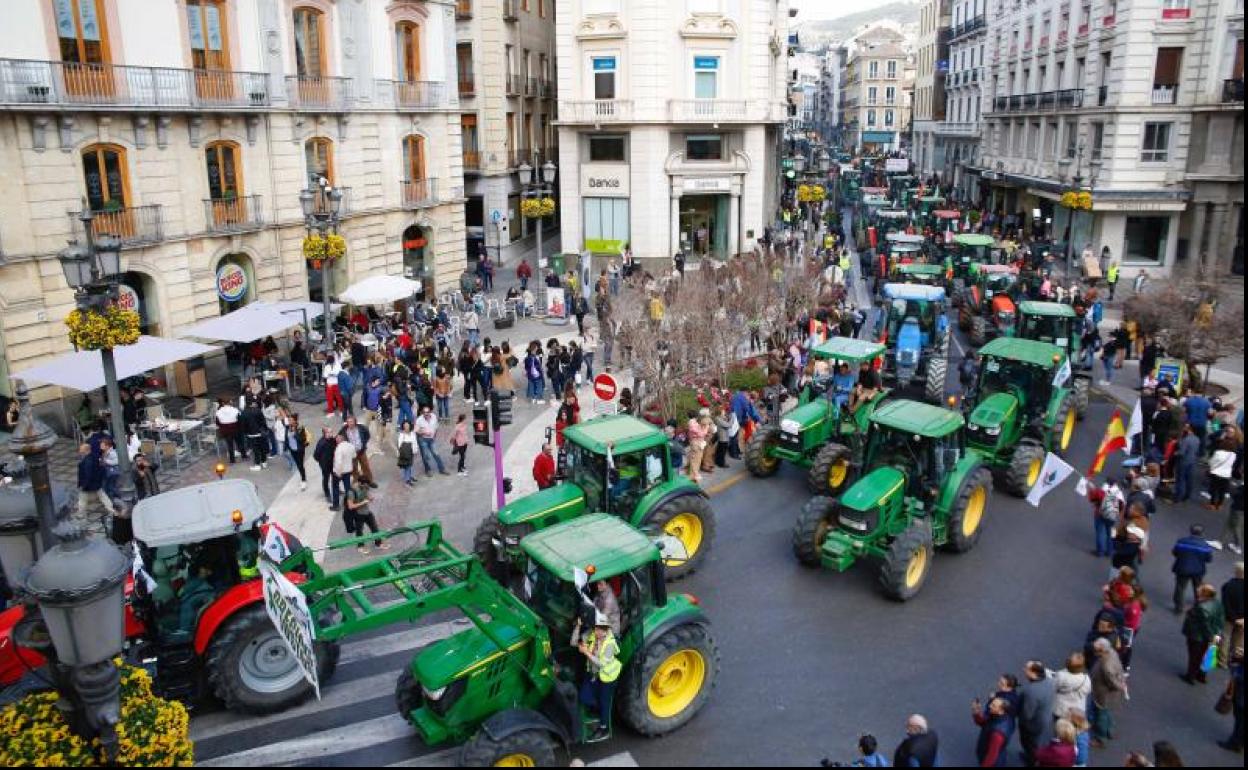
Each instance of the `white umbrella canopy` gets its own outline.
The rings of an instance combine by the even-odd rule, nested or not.
[[[305,311],[309,321],[320,317],[323,313],[323,303],[306,300],[284,300],[273,302],[256,302],[252,304],[262,307],[269,307],[282,314],[301,322]],[[331,312],[335,312],[342,307],[342,303],[330,303]]]
[[[373,276],[356,282],[338,295],[340,301],[354,305],[381,305],[407,299],[422,289],[422,283],[399,276]]]
[[[115,347],[114,352],[118,380],[125,379],[174,362],[203,355],[214,350],[211,346],[179,339],[171,339],[142,335],[135,344]],[[87,392],[104,387],[105,383],[101,353],[97,351],[80,351],[60,356],[50,361],[11,375],[11,378],[44,384],[58,385],[82,392]]]
[[[197,323],[179,332],[179,337],[194,337],[203,339],[239,342],[249,342],[272,335],[280,334],[293,327],[302,324],[302,313],[282,313],[272,305],[261,303],[253,303],[222,316]]]

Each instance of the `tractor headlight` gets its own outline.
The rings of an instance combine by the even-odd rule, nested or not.
[[[467,678],[459,678],[440,688],[429,690],[422,686],[422,692],[425,697],[425,701],[429,709],[440,716],[445,716],[466,691],[467,687]]]
[[[866,522],[861,520],[851,518],[844,516],[840,516],[840,523],[845,527],[861,533],[866,533],[868,530],[868,526]]]
[[[782,432],[796,434],[800,433],[801,429],[801,424],[794,420],[785,418],[781,421],[780,425]]]
[[[447,690],[447,687],[442,687],[432,690],[422,687],[423,696],[428,700],[433,701],[439,700]]]
[[[985,428],[986,434],[990,436],[997,436],[1001,433],[1001,429],[998,425],[994,427]]]

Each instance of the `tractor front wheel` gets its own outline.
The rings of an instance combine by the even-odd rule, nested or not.
[[[925,523],[915,520],[889,545],[880,569],[879,578],[884,591],[889,598],[899,601],[905,601],[916,595],[921,589],[930,573],[934,552],[931,532]]]
[[[618,691],[617,712],[628,726],[644,736],[652,737],[666,734],[683,726],[694,717],[706,702],[716,683],[719,666],[719,652],[708,627],[697,623],[689,623],[667,630],[659,638],[645,643],[639,665],[630,665]]]
[[[502,526],[495,514],[491,513],[485,516],[475,532],[473,540],[473,551],[484,567],[487,573],[497,580],[505,583],[508,577],[509,565]],[[498,543],[503,543],[503,549],[501,553]]]
[[[773,454],[779,438],[779,431],[775,425],[760,427],[752,436],[746,447],[745,454],[745,464],[750,473],[757,477],[769,477],[777,473],[781,460]]]
[[[313,688],[305,679],[296,658],[273,625],[263,604],[254,604],[236,612],[216,634],[208,649],[205,663],[208,679],[213,691],[229,710],[249,714],[266,714],[281,711],[302,702],[313,694]],[[330,676],[336,666],[339,651],[337,645],[330,643],[315,643],[319,677],[322,682]]]
[[[420,685],[411,671],[410,663],[406,663],[396,683],[395,699],[398,713],[406,721],[411,722],[411,713],[420,708],[423,703],[423,695]]]
[[[493,738],[486,729],[480,729],[461,749],[460,765],[470,767],[502,766],[507,767],[548,767],[556,765],[559,745],[555,737],[546,731],[538,729],[527,729],[518,731],[498,739]]]
[[[949,550],[958,553],[969,551],[974,547],[982,530],[982,523],[991,486],[991,473],[986,467],[980,466],[969,472],[964,478],[954,500],[947,523],[948,540],[947,545]]]
[[[1018,497],[1025,497],[1039,479],[1046,453],[1043,447],[1035,443],[1025,442],[1016,446],[1005,474],[1005,485],[1009,493]]]
[[[688,558],[682,560],[674,559],[665,560],[667,580],[672,581],[687,577],[697,570],[709,553],[715,530],[714,513],[707,499],[697,494],[687,494],[667,501],[650,513],[642,524],[649,532],[669,534],[682,542]]]
[[[833,494],[848,482],[852,470],[851,453],[848,447],[837,443],[830,443],[821,448],[815,458],[808,475],[808,486],[812,494],[817,495]]]
[[[983,345],[986,340],[986,321],[982,315],[977,315],[972,319],[969,340],[972,345],[977,348]]]
[[[833,525],[832,513],[835,505],[833,498],[821,496],[814,496],[804,505],[794,526],[792,536],[792,545],[795,556],[802,565],[810,567],[820,567],[822,546],[828,532]]]
[[[964,332],[969,332],[972,324],[972,314],[970,305],[965,296],[963,296],[958,315],[958,327]]]
[[[942,406],[944,397],[947,374],[947,359],[943,357],[934,357],[929,359],[924,387],[924,397],[927,402]]]
[[[1089,406],[1090,398],[1090,379],[1085,377],[1075,377],[1073,387],[1073,396],[1076,414],[1078,420],[1084,420]]]
[[[1073,404],[1073,398],[1069,396],[1060,403],[1052,428],[1050,446],[1054,453],[1063,455],[1072,442],[1077,420],[1077,414]]]

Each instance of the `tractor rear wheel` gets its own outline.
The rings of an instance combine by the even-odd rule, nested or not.
[[[848,447],[838,443],[829,443],[818,451],[808,474],[808,487],[812,494],[819,495],[833,494],[847,483],[852,471],[851,453]]]
[[[934,554],[931,531],[924,522],[914,521],[889,545],[879,572],[879,579],[886,595],[896,601],[905,601],[918,594],[929,575]]]
[[[943,406],[947,373],[947,357],[934,357],[929,359],[924,386],[924,400],[930,403]]]
[[[499,548],[495,543],[505,543],[502,526],[495,514],[489,513],[483,519],[475,532],[473,540],[473,551],[484,567],[487,573],[497,580],[505,583],[509,574],[507,555],[499,552]]]
[[[1075,377],[1072,392],[1076,414],[1078,420],[1083,420],[1086,415],[1089,406],[1090,398],[1090,379],[1085,377]]]
[[[1009,493],[1018,497],[1025,497],[1039,479],[1046,453],[1043,447],[1037,444],[1029,442],[1023,442],[1016,446],[1005,474],[1005,485]]]
[[[983,345],[986,340],[986,321],[982,315],[977,315],[972,319],[969,340],[972,345],[977,348]]]
[[[969,332],[972,321],[971,309],[967,298],[964,294],[959,308],[958,319],[958,326],[964,332]]]
[[[258,603],[237,611],[215,635],[207,651],[205,665],[211,689],[229,710],[248,714],[268,714],[289,708],[305,700],[314,693],[312,686],[306,681],[295,657],[272,623],[263,604]],[[336,667],[339,651],[335,643],[315,643],[320,681],[325,681]]]
[[[1073,402],[1073,397],[1069,395],[1061,402],[1058,408],[1051,432],[1050,447],[1055,454],[1063,455],[1072,442],[1077,420],[1077,414]]]
[[[832,515],[835,503],[831,497],[816,496],[809,499],[802,508],[792,532],[792,545],[795,556],[802,565],[810,567],[818,567],[821,563],[821,553],[823,541],[834,523]]]
[[[460,758],[460,765],[470,767],[506,766],[517,767],[547,767],[555,765],[559,743],[552,733],[536,728],[517,731],[499,739],[492,738],[487,730],[481,729],[462,747]]]
[[[746,447],[745,454],[745,464],[750,473],[757,477],[768,477],[774,475],[778,469],[781,461],[773,453],[779,439],[779,431],[775,425],[761,427],[755,431]]]
[[[716,683],[719,666],[719,651],[708,627],[698,623],[686,623],[666,631],[656,639],[647,641],[639,654],[643,656],[638,665],[628,665],[624,680],[617,690],[617,712],[626,724],[640,734],[650,737],[663,735],[681,727],[693,718],[704,705]]]
[[[946,545],[949,550],[956,553],[962,553],[972,549],[980,536],[987,501],[992,484],[991,473],[985,466],[979,466],[965,476],[958,491],[949,514],[947,524],[948,539]]]
[[[410,714],[422,706],[424,697],[420,686],[411,670],[410,661],[404,665],[397,681],[395,693],[396,705],[399,715],[406,721],[411,722]]]
[[[670,535],[681,541],[687,553],[687,560],[665,560],[667,580],[673,581],[685,578],[697,570],[709,553],[715,530],[714,513],[707,499],[697,494],[686,494],[667,501],[654,510],[645,518],[643,525],[648,531]]]

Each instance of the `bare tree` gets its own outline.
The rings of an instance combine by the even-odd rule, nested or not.
[[[1197,271],[1159,285],[1128,300],[1124,306],[1125,317],[1135,319],[1140,333],[1155,337],[1171,356],[1185,361],[1194,378],[1207,382],[1211,368],[1219,361],[1244,350],[1244,308],[1241,302],[1221,302],[1221,288],[1218,283],[1204,280]],[[1198,368],[1203,365],[1203,378]]]

